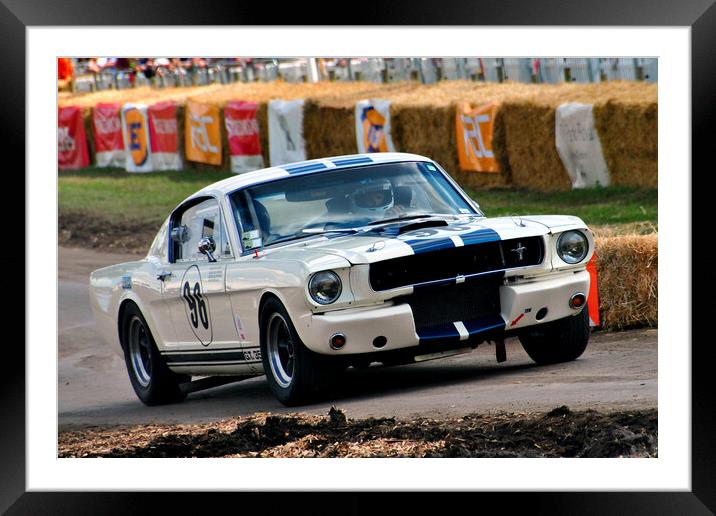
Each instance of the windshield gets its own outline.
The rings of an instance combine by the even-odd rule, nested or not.
[[[244,234],[258,230],[265,245],[318,233],[358,227],[385,220],[422,215],[450,215],[473,214],[477,211],[464,200],[433,163],[421,162],[403,162],[336,170],[287,178],[241,190],[231,196],[234,214],[238,224]]]

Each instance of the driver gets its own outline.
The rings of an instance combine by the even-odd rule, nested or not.
[[[360,185],[349,195],[350,205],[349,210],[352,214],[374,218],[383,218],[392,213],[395,203],[394,194],[392,184],[388,179],[375,181],[367,184]]]

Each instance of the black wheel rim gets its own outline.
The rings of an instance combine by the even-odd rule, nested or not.
[[[287,323],[283,316],[278,313],[274,313],[269,320],[267,336],[267,349],[270,366],[273,377],[280,386],[285,388],[290,385],[293,377],[295,365],[295,346]]]
[[[148,387],[151,381],[152,366],[151,353],[151,343],[146,328],[140,319],[136,316],[130,321],[129,334],[129,352],[132,369],[135,378],[142,387]]]

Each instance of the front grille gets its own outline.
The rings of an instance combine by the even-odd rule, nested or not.
[[[500,313],[500,305],[499,288],[502,282],[503,273],[496,273],[465,281],[465,283],[417,288],[412,295],[396,298],[396,302],[404,302],[410,305],[417,330],[457,321],[468,321]]]
[[[421,253],[387,260],[371,264],[369,276],[372,288],[376,291],[387,290],[404,286],[474,274],[511,268],[537,265],[541,263],[543,258],[543,238],[539,236],[490,242]]]

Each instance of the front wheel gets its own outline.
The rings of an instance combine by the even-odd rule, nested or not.
[[[588,310],[586,304],[579,314],[532,327],[519,337],[521,344],[528,355],[538,364],[551,364],[575,360],[582,355],[586,348],[588,343],[590,332]]]
[[[270,388],[278,400],[286,406],[295,406],[306,402],[316,395],[336,377],[339,364],[327,357],[312,352],[303,344],[282,304],[276,299],[271,299],[266,302],[261,311],[261,352],[263,365]]]
[[[146,405],[151,406],[172,403],[183,400],[187,395],[180,390],[180,384],[185,378],[172,372],[168,369],[156,347],[154,340],[143,316],[134,304],[127,308],[124,317],[122,340],[126,364],[131,384],[138,398]]]

